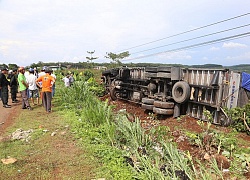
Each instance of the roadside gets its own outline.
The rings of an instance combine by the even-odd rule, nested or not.
[[[11,108],[4,108],[2,105],[2,101],[0,101],[0,135],[2,134],[7,127],[11,126],[14,122],[14,117],[18,116],[19,112],[20,114],[21,108],[21,99],[18,93],[17,99],[20,101],[17,103],[11,103],[11,101],[9,98],[9,105],[11,105]]]
[[[0,122],[5,122],[0,127],[1,128],[0,135],[0,160],[13,158],[17,161],[15,163],[5,164],[0,161],[0,169],[1,179],[17,179],[21,180],[34,179],[89,179],[94,178],[93,171],[95,166],[90,155],[77,145],[77,141],[73,138],[68,125],[63,118],[55,108],[53,108],[53,112],[49,114],[46,114],[42,106],[34,106],[32,111],[21,109],[20,103],[12,105],[12,108],[0,108],[1,115],[0,118]],[[22,138],[19,140],[13,140],[13,134],[11,137],[12,132],[17,132],[17,128],[21,132],[30,132],[29,136]]]
[[[33,111],[23,110],[20,109],[21,106],[13,106],[13,109],[16,108],[14,114],[10,115],[11,112],[10,109],[4,109],[9,115],[11,124],[5,129],[3,131],[0,135],[0,159],[6,159],[10,157],[14,158],[18,161],[12,164],[3,164],[0,160],[0,168],[1,178],[6,179],[89,179],[94,179],[94,170],[99,166],[95,162],[93,156],[86,150],[78,146],[79,141],[74,138],[69,125],[66,120],[60,113],[57,106],[53,107],[53,112],[50,114],[46,114],[41,106],[35,106]],[[148,129],[159,124],[170,127],[171,131],[169,131],[174,137],[173,141],[177,142],[179,149],[184,151],[188,150],[196,157],[200,156],[200,154],[196,147],[190,144],[187,139],[178,142],[183,135],[182,129],[185,129],[190,131],[201,132],[202,130],[200,126],[198,126],[195,119],[189,118],[178,120],[171,118],[164,118],[154,119],[157,117],[142,110],[139,105],[127,103],[123,101],[114,101],[109,103],[116,106],[115,107],[114,111],[125,111],[129,113],[128,118],[134,119],[134,117],[140,117],[142,125],[145,129]],[[11,140],[9,136],[18,129],[21,129],[25,131],[31,131],[31,138],[25,138],[21,140]],[[244,135],[246,141],[244,146],[249,147],[250,138]],[[213,127],[224,132],[228,132],[228,129],[223,127]],[[100,152],[105,153],[105,148],[102,147]],[[96,137],[96,133],[88,135]],[[93,139],[93,141],[97,142],[98,138]],[[81,129],[85,131],[89,129]]]

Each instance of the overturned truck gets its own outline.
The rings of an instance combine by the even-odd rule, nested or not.
[[[228,69],[214,69],[192,68],[170,67],[138,67],[134,68],[123,67],[107,70],[102,73],[102,78],[107,90],[110,94],[112,100],[121,99],[132,102],[141,104],[141,108],[151,111],[157,114],[168,115],[175,117],[185,114],[192,117],[206,121],[212,121],[212,123],[226,126],[231,124],[230,116],[229,118],[225,112],[224,108],[230,109],[238,106],[241,107],[249,102],[249,90],[243,88],[249,86],[248,79],[250,75],[231,71]],[[243,81],[243,77],[246,79]]]

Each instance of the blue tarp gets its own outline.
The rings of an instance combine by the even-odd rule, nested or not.
[[[248,90],[249,92],[250,90],[250,74],[243,72],[242,73],[242,80],[241,87],[243,87],[243,88]]]

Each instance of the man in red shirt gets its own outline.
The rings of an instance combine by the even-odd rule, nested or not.
[[[55,82],[55,79],[50,75],[51,71],[52,70],[46,69],[45,72],[46,74],[39,77],[36,81],[36,83],[38,87],[42,88],[42,98],[43,106],[44,106],[47,113],[50,113],[51,111],[52,92],[52,87]],[[39,82],[42,82],[40,85]]]

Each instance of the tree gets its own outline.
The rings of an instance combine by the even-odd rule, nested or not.
[[[88,58],[87,62],[89,62],[90,60],[92,66],[93,64],[93,62],[92,61],[96,59],[98,59],[98,57],[93,57],[91,56],[95,53],[95,49],[94,51],[88,51],[86,52],[90,54],[90,57],[86,57],[87,60]]]
[[[115,63],[117,66],[121,66],[122,64],[121,60],[125,58],[130,56],[129,51],[127,51],[117,54],[110,52],[105,54],[108,54],[104,57],[112,60],[111,63]]]
[[[11,70],[16,69],[18,68],[18,65],[16,64],[8,64],[9,69],[13,69]]]

